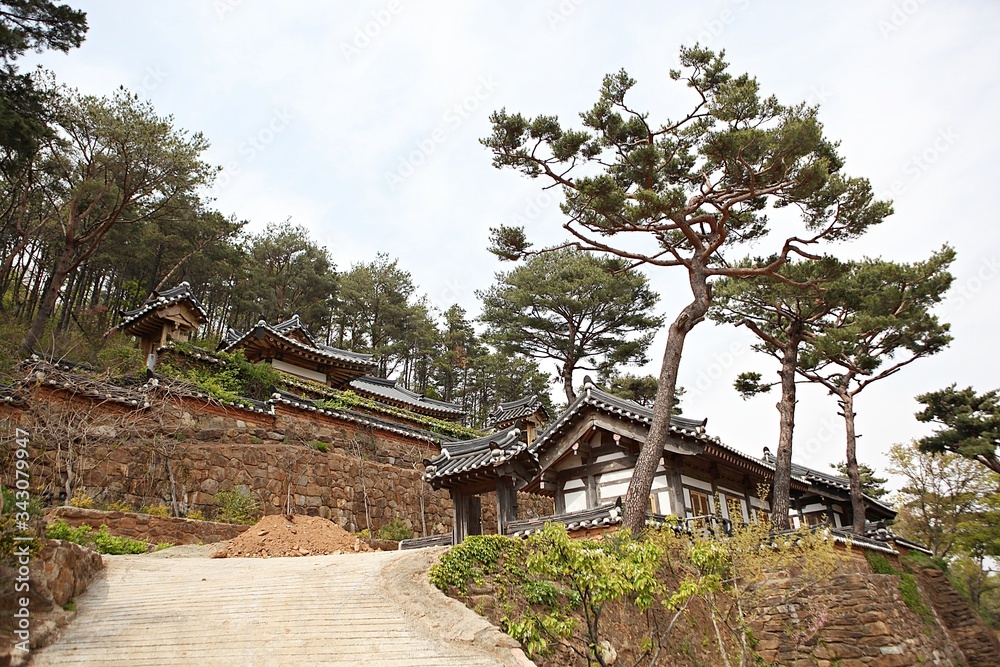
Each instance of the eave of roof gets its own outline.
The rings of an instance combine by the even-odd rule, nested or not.
[[[146,301],[143,305],[136,309],[121,312],[123,320],[111,331],[123,331],[161,308],[187,301],[204,324],[208,319],[207,312],[190,290],[190,285],[185,281],[175,287],[161,292],[153,292],[153,296]]]
[[[395,381],[368,376],[352,379],[350,386],[355,390],[375,395],[380,398],[395,401],[417,412],[423,411],[437,415],[445,415],[454,417],[461,416],[465,414],[461,406],[428,398],[397,385]]]
[[[516,400],[499,404],[497,407],[491,410],[487,418],[488,423],[498,426],[503,426],[515,420],[529,416],[541,410],[547,420],[548,414],[537,395],[538,394],[532,394]]]
[[[412,428],[395,422],[352,410],[337,410],[321,408],[315,405],[312,401],[286,392],[278,391],[273,394],[270,403],[280,403],[306,411],[342,419],[350,422],[409,437],[442,446],[451,441],[447,436],[420,429]]]
[[[223,351],[230,352],[239,347],[249,338],[261,334],[272,337],[276,340],[307,358],[311,357],[317,360],[326,360],[338,362],[365,371],[374,370],[373,355],[352,352],[327,346],[314,347],[306,345],[295,339],[285,335],[261,320],[257,325],[230,342],[223,341],[222,346]]]
[[[527,443],[520,439],[521,431],[513,426],[501,431],[476,439],[442,444],[442,452],[428,462],[423,476],[424,480],[438,486],[449,486],[471,475],[480,474],[493,475],[493,469],[511,460],[528,449]]]

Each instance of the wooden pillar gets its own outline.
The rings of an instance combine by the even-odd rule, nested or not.
[[[671,512],[681,519],[686,518],[686,508],[683,491],[680,468],[680,460],[675,454],[668,457],[664,456],[664,462],[670,495],[671,507]]]
[[[451,488],[450,493],[453,503],[454,511],[453,534],[453,543],[457,545],[463,541],[468,534],[469,497]]]
[[[468,509],[467,518],[467,535],[482,535],[482,517],[481,498],[477,495],[467,496],[467,505]]]
[[[512,477],[504,476],[498,479],[497,484],[497,501],[498,533],[505,536],[507,527],[511,521],[517,520],[518,516],[517,495]]]

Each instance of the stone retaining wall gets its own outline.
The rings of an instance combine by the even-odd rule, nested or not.
[[[41,539],[41,551],[31,558],[29,592],[18,592],[13,584],[17,571],[10,567],[0,565],[0,581],[7,583],[0,592],[0,634],[5,640],[0,647],[0,665],[20,666],[28,663],[31,653],[16,649],[14,644],[24,639],[15,634],[13,613],[20,608],[20,597],[29,596],[30,628],[30,649],[34,651],[50,643],[75,616],[76,612],[63,609],[68,603],[84,593],[103,567],[102,556],[96,552],[68,541]]]
[[[113,535],[146,541],[155,544],[167,542],[177,545],[184,544],[212,543],[233,538],[245,531],[249,526],[208,521],[202,521],[171,517],[163,517],[140,513],[97,510],[65,506],[51,509],[45,514],[48,521],[64,521],[71,526],[86,525],[96,529],[106,525]]]
[[[967,667],[995,667],[1000,664],[1000,643],[997,636],[952,586],[944,572],[931,569],[923,569],[917,574],[921,585],[950,637],[958,644],[964,654]]]
[[[767,582],[772,606],[762,618],[759,649],[765,662],[783,665],[805,665],[851,667],[873,666],[884,667],[955,667],[967,665],[958,646],[949,638],[936,617],[925,619],[906,606],[900,592],[898,576],[854,572],[834,576],[820,589],[812,588],[787,598],[800,584],[794,579]]]
[[[7,431],[19,426],[32,433],[32,484],[35,495],[55,506],[66,502],[66,472],[69,462],[73,471],[71,494],[86,493],[100,502],[122,501],[131,506],[167,505],[181,515],[196,510],[211,518],[217,511],[217,493],[244,485],[262,502],[265,514],[291,512],[326,517],[352,531],[370,528],[375,536],[385,524],[402,519],[417,536],[451,531],[453,508],[447,491],[434,491],[422,478],[423,460],[438,453],[436,444],[354,424],[313,412],[284,408],[270,415],[188,398],[156,401],[148,410],[134,410],[41,389],[32,398],[37,408],[0,406],[0,416]],[[521,494],[521,517],[552,514],[552,499]],[[484,530],[495,531],[495,496],[483,496]]]

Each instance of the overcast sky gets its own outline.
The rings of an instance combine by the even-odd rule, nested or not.
[[[915,394],[955,383],[984,390],[999,386],[995,328],[1000,324],[1000,229],[996,217],[1000,42],[1000,2],[910,0],[821,3],[727,0],[695,3],[556,0],[489,2],[187,0],[155,3],[69,0],[87,13],[90,29],[83,47],[68,54],[47,54],[34,58],[56,72],[58,80],[92,94],[109,94],[121,84],[151,101],[181,127],[204,133],[211,142],[208,160],[225,168],[212,192],[218,210],[251,221],[251,230],[289,217],[329,248],[340,270],[384,252],[395,258],[440,310],[457,302],[474,315],[480,311],[473,291],[489,287],[496,271],[509,269],[485,251],[489,227],[519,221],[537,243],[561,239],[558,202],[536,182],[493,167],[478,139],[489,133],[488,113],[502,107],[530,115],[555,114],[568,121],[593,104],[603,75],[624,68],[638,81],[633,101],[657,119],[689,107],[688,93],[667,78],[682,43],[724,48],[734,73],[749,72],[783,103],[816,102],[829,136],[840,141],[849,174],[869,177],[878,192],[895,200],[895,215],[861,241],[839,249],[840,255],[915,261],[948,243],[957,248],[956,285],[940,313],[952,323],[955,340],[949,349],[865,390],[857,400],[860,460],[882,467],[887,446],[929,432],[913,418]],[[737,373],[754,369],[774,378],[776,364],[752,351],[749,333],[704,322],[688,339],[681,375],[686,416],[709,418],[708,431],[752,455],[776,441],[778,417],[774,394],[743,402],[730,387]],[[801,392],[794,459],[820,469],[844,458],[843,424],[832,398],[814,387]],[[646,272],[662,296],[661,311],[671,319],[690,296],[682,271],[652,268]],[[657,372],[665,334],[652,347],[649,372]]]

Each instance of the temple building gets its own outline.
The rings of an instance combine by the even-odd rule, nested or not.
[[[500,406],[495,412],[497,432],[475,440],[442,444],[441,454],[428,461],[424,478],[435,488],[448,489],[455,505],[455,523],[452,540],[457,542],[482,530],[479,514],[481,494],[497,495],[498,533],[525,535],[540,529],[548,521],[561,521],[572,531],[609,528],[621,521],[620,503],[626,494],[639,453],[652,421],[652,410],[611,394],[588,382],[576,400],[539,432],[539,413],[530,398]],[[757,458],[738,451],[705,432],[706,421],[673,416],[667,441],[654,478],[649,501],[649,515],[654,520],[673,515],[686,520],[730,525],[753,521],[759,512],[771,511],[763,489],[774,483],[773,457]],[[792,525],[827,523],[836,528],[850,525],[851,509],[846,480],[796,465],[791,479]],[[522,520],[518,515],[517,496],[520,491],[554,498],[555,515]],[[866,512],[872,521],[894,518],[895,511],[874,499],[866,497]]]
[[[375,369],[373,356],[332,347],[316,341],[297,315],[287,320],[271,326],[262,320],[244,334],[230,329],[219,345],[219,350],[230,353],[242,349],[248,361],[267,363],[282,372],[301,379],[323,384],[333,389],[353,392],[383,405],[397,408],[435,419],[460,422],[466,414],[460,405],[428,398],[398,385],[395,380],[380,378],[370,375]]]

